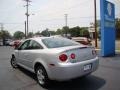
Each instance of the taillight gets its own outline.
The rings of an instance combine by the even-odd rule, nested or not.
[[[73,53],[70,55],[71,59],[75,59],[75,54]]]
[[[64,62],[66,61],[68,57],[67,56],[66,54],[61,54],[59,57],[60,60]]]
[[[92,55],[97,55],[97,54],[96,50],[92,50]]]

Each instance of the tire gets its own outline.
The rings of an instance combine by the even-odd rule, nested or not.
[[[10,60],[11,65],[13,68],[17,68],[18,67],[15,57],[12,56],[11,61]]]
[[[39,85],[41,85],[43,87],[48,87],[50,82],[49,78],[48,77],[47,73],[44,67],[42,66],[38,66],[36,70],[37,82],[38,80]]]

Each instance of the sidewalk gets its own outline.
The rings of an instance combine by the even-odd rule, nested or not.
[[[120,40],[116,40],[116,44],[115,42],[116,46],[116,51],[119,52],[120,52]],[[98,45],[97,49],[99,49],[100,51],[101,47],[101,41],[98,40]],[[96,41],[92,40],[92,45],[95,46],[95,42]]]

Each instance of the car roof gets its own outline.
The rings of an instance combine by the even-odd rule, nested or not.
[[[50,37],[33,37],[35,38],[30,38],[27,40],[38,40],[36,41],[48,38],[52,38]]]
[[[29,40],[34,40],[38,41],[43,39],[52,38],[64,38],[62,37],[58,37],[52,36],[50,37],[37,37],[26,39]]]
[[[41,42],[41,40],[47,38],[52,38],[50,37],[36,37],[32,38],[29,38],[24,40],[23,43],[28,40],[34,40],[41,44],[44,48],[46,48],[46,46],[42,43]]]

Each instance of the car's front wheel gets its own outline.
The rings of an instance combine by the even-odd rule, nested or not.
[[[47,73],[43,66],[39,66],[39,68],[38,66],[36,70],[37,80],[38,82],[41,86],[46,87],[49,85],[49,81]]]
[[[11,65],[13,68],[17,68],[18,67],[15,57],[12,56],[11,60],[10,63],[11,61]]]

